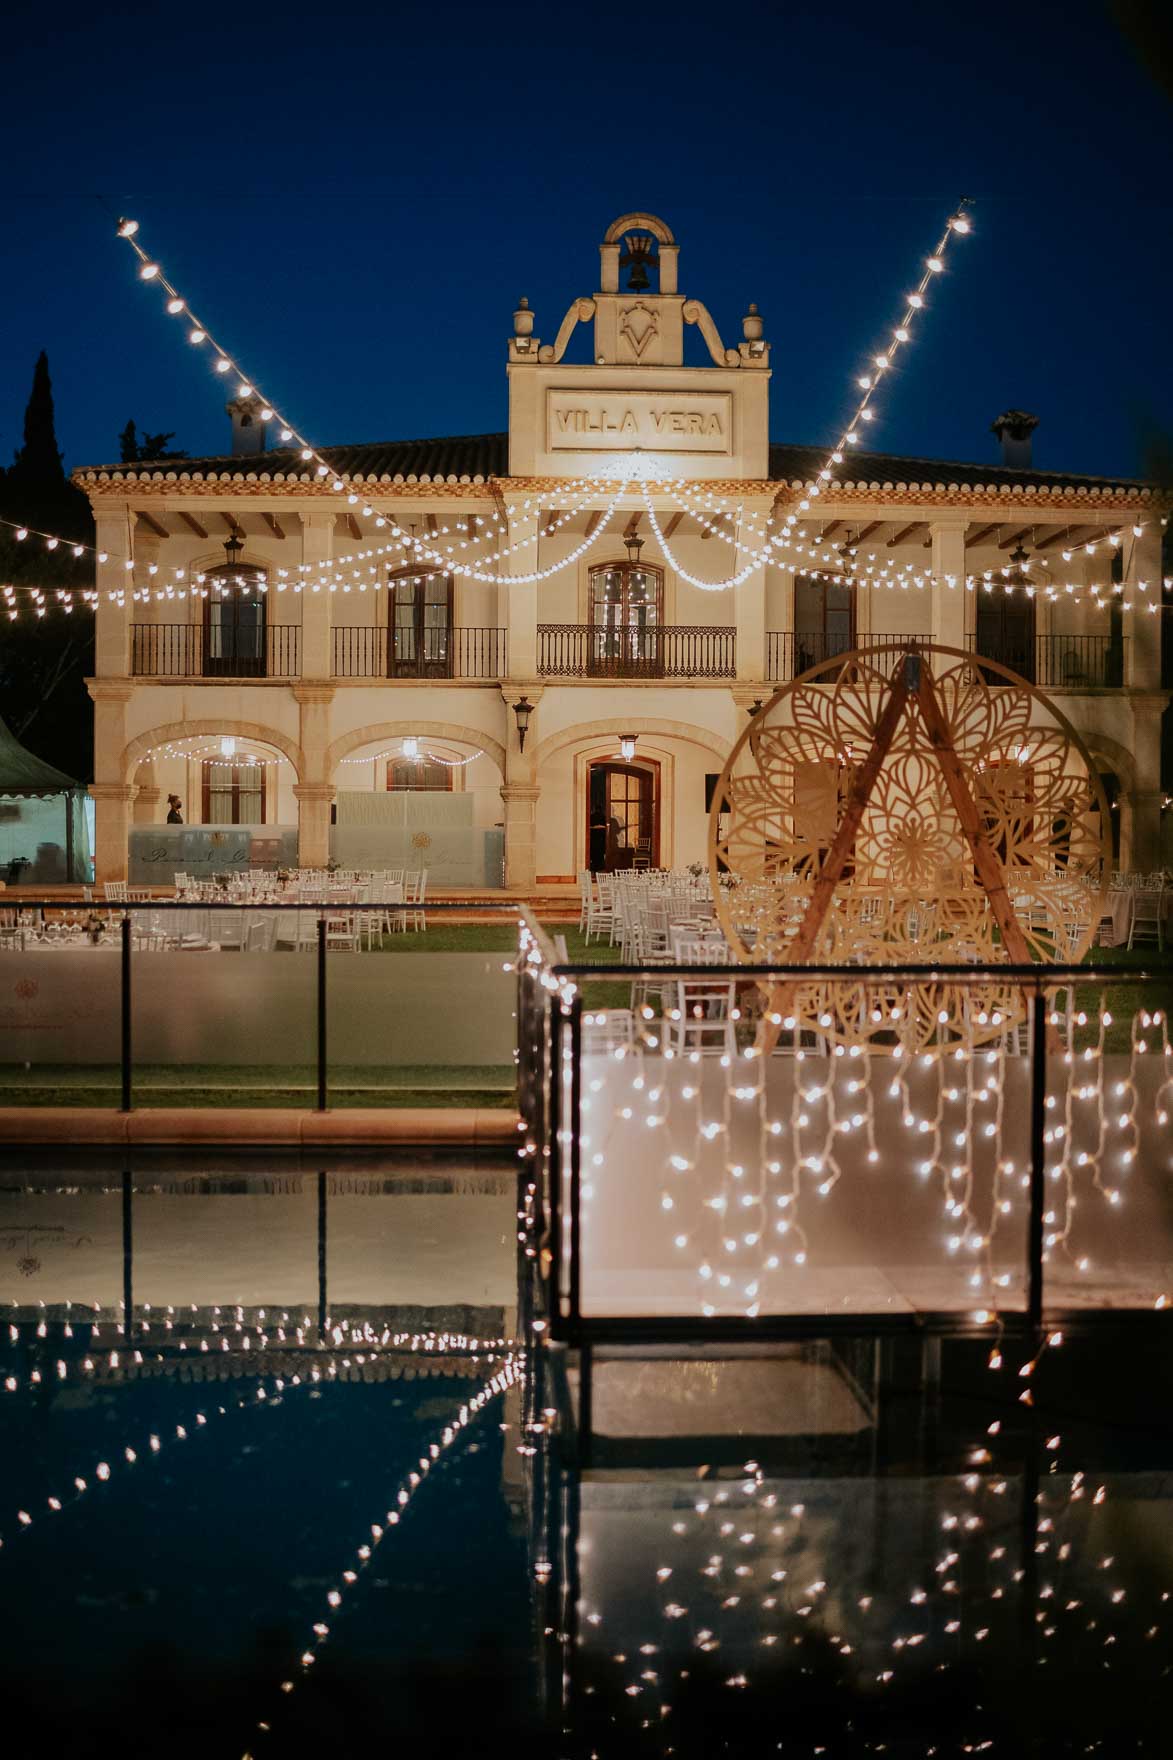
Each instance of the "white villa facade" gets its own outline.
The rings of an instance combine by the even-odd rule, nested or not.
[[[1030,461],[1030,418],[1006,418],[999,463],[965,465],[852,451],[826,482],[819,448],[769,443],[770,349],[753,306],[728,347],[705,307],[678,290],[678,247],[668,226],[650,214],[618,219],[602,242],[599,291],[573,302],[553,342],[543,344],[523,300],[508,345],[508,433],[327,448],[325,475],[291,448],[265,449],[265,421],[249,400],[232,405],[234,451],[226,457],[80,469],[74,479],[92,500],[100,546],[95,675],[96,877],[124,878],[133,836],[166,820],[168,794],[181,797],[185,823],[282,829],[302,866],[324,866],[344,825],[451,824],[486,861],[433,865],[433,881],[539,890],[593,866],[704,861],[711,787],[753,705],[808,665],[880,638],[919,635],[1027,673],[1076,725],[1118,804],[1121,865],[1145,870],[1161,861],[1161,621],[1162,503],[1145,484],[1036,471]],[[387,795],[461,797],[449,817],[388,817]],[[787,511],[801,512],[795,547],[769,547]]]

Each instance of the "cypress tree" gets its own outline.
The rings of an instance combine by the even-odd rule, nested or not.
[[[56,443],[53,399],[47,356],[43,349],[36,362],[32,388],[24,416],[23,445],[16,451],[13,465],[8,475],[10,485],[26,487],[39,496],[49,494],[63,487],[65,480],[62,455]]]

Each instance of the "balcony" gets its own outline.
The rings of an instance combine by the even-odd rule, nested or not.
[[[301,625],[273,625],[236,631],[214,631],[212,641],[202,624],[169,624],[143,623],[131,625],[131,675],[177,678],[285,678],[299,676]]]
[[[538,671],[542,676],[601,679],[732,678],[736,676],[734,627],[671,626],[619,629],[582,625],[538,624]]]
[[[774,682],[788,682],[813,667],[848,653],[859,647],[900,650],[910,643],[932,641],[928,632],[851,636],[817,632],[766,632],[767,680]]]
[[[507,673],[507,633],[505,629],[463,627],[397,631],[397,641],[390,643],[387,626],[340,626],[333,629],[333,675],[341,678],[496,680]]]
[[[1076,635],[1058,635],[1027,636],[1021,640],[983,640],[979,650],[977,636],[967,637],[967,647],[981,658],[992,661],[1045,688],[1073,690],[1123,686],[1125,674],[1125,637],[1113,638],[1110,634]],[[992,684],[1006,682],[1000,674],[990,671],[985,675]]]

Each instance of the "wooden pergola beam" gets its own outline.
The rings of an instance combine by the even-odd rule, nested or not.
[[[263,512],[262,517],[276,538],[281,539],[285,538],[285,532],[274,514],[267,512]]]
[[[349,535],[357,541],[361,541],[363,536],[363,532],[357,520],[353,514],[347,513],[344,517],[346,525]]]
[[[887,547],[895,547],[908,538],[923,522],[918,520],[906,525],[889,537],[886,541]]]
[[[591,513],[587,522],[584,536],[587,540],[592,536],[594,532],[603,518],[603,510],[599,509]]]
[[[1031,529],[1030,527],[1018,530],[1007,539],[1000,541],[998,547],[1001,550],[1011,550],[1026,536]]]
[[[1000,530],[1002,522],[996,522],[980,527],[972,536],[966,535],[965,542],[967,548],[975,547],[991,535],[996,533]]]
[[[859,531],[856,541],[857,545],[861,544],[875,532],[881,528],[885,522],[881,520],[877,520],[870,523]]]
[[[167,526],[154,516],[147,512],[139,511],[137,515],[137,522],[151,532],[162,538],[166,538],[171,535]]]
[[[205,526],[200,523],[196,518],[186,511],[181,511],[178,517],[188,528],[193,534],[202,540],[206,540],[209,534]]]
[[[670,540],[686,515],[681,511],[677,511],[671,516],[666,525],[661,528],[665,541]]]
[[[637,535],[642,516],[642,510],[637,510],[630,517],[624,530],[623,535],[625,540],[633,537]]]

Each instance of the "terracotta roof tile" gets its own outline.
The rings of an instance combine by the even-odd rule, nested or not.
[[[322,456],[339,475],[353,481],[473,481],[508,475],[508,434],[500,433],[364,443],[323,449]],[[1125,477],[1106,477],[855,451],[845,459],[838,483],[897,488],[945,486],[1098,491],[1117,489],[1132,493],[1150,486]],[[317,472],[292,448],[245,457],[225,455],[193,459],[145,461],[136,466],[117,464],[82,467],[74,476],[77,481],[134,473],[233,478],[265,476],[312,480]],[[769,477],[780,484],[812,482],[825,461],[825,452],[817,447],[777,442],[769,446]]]

